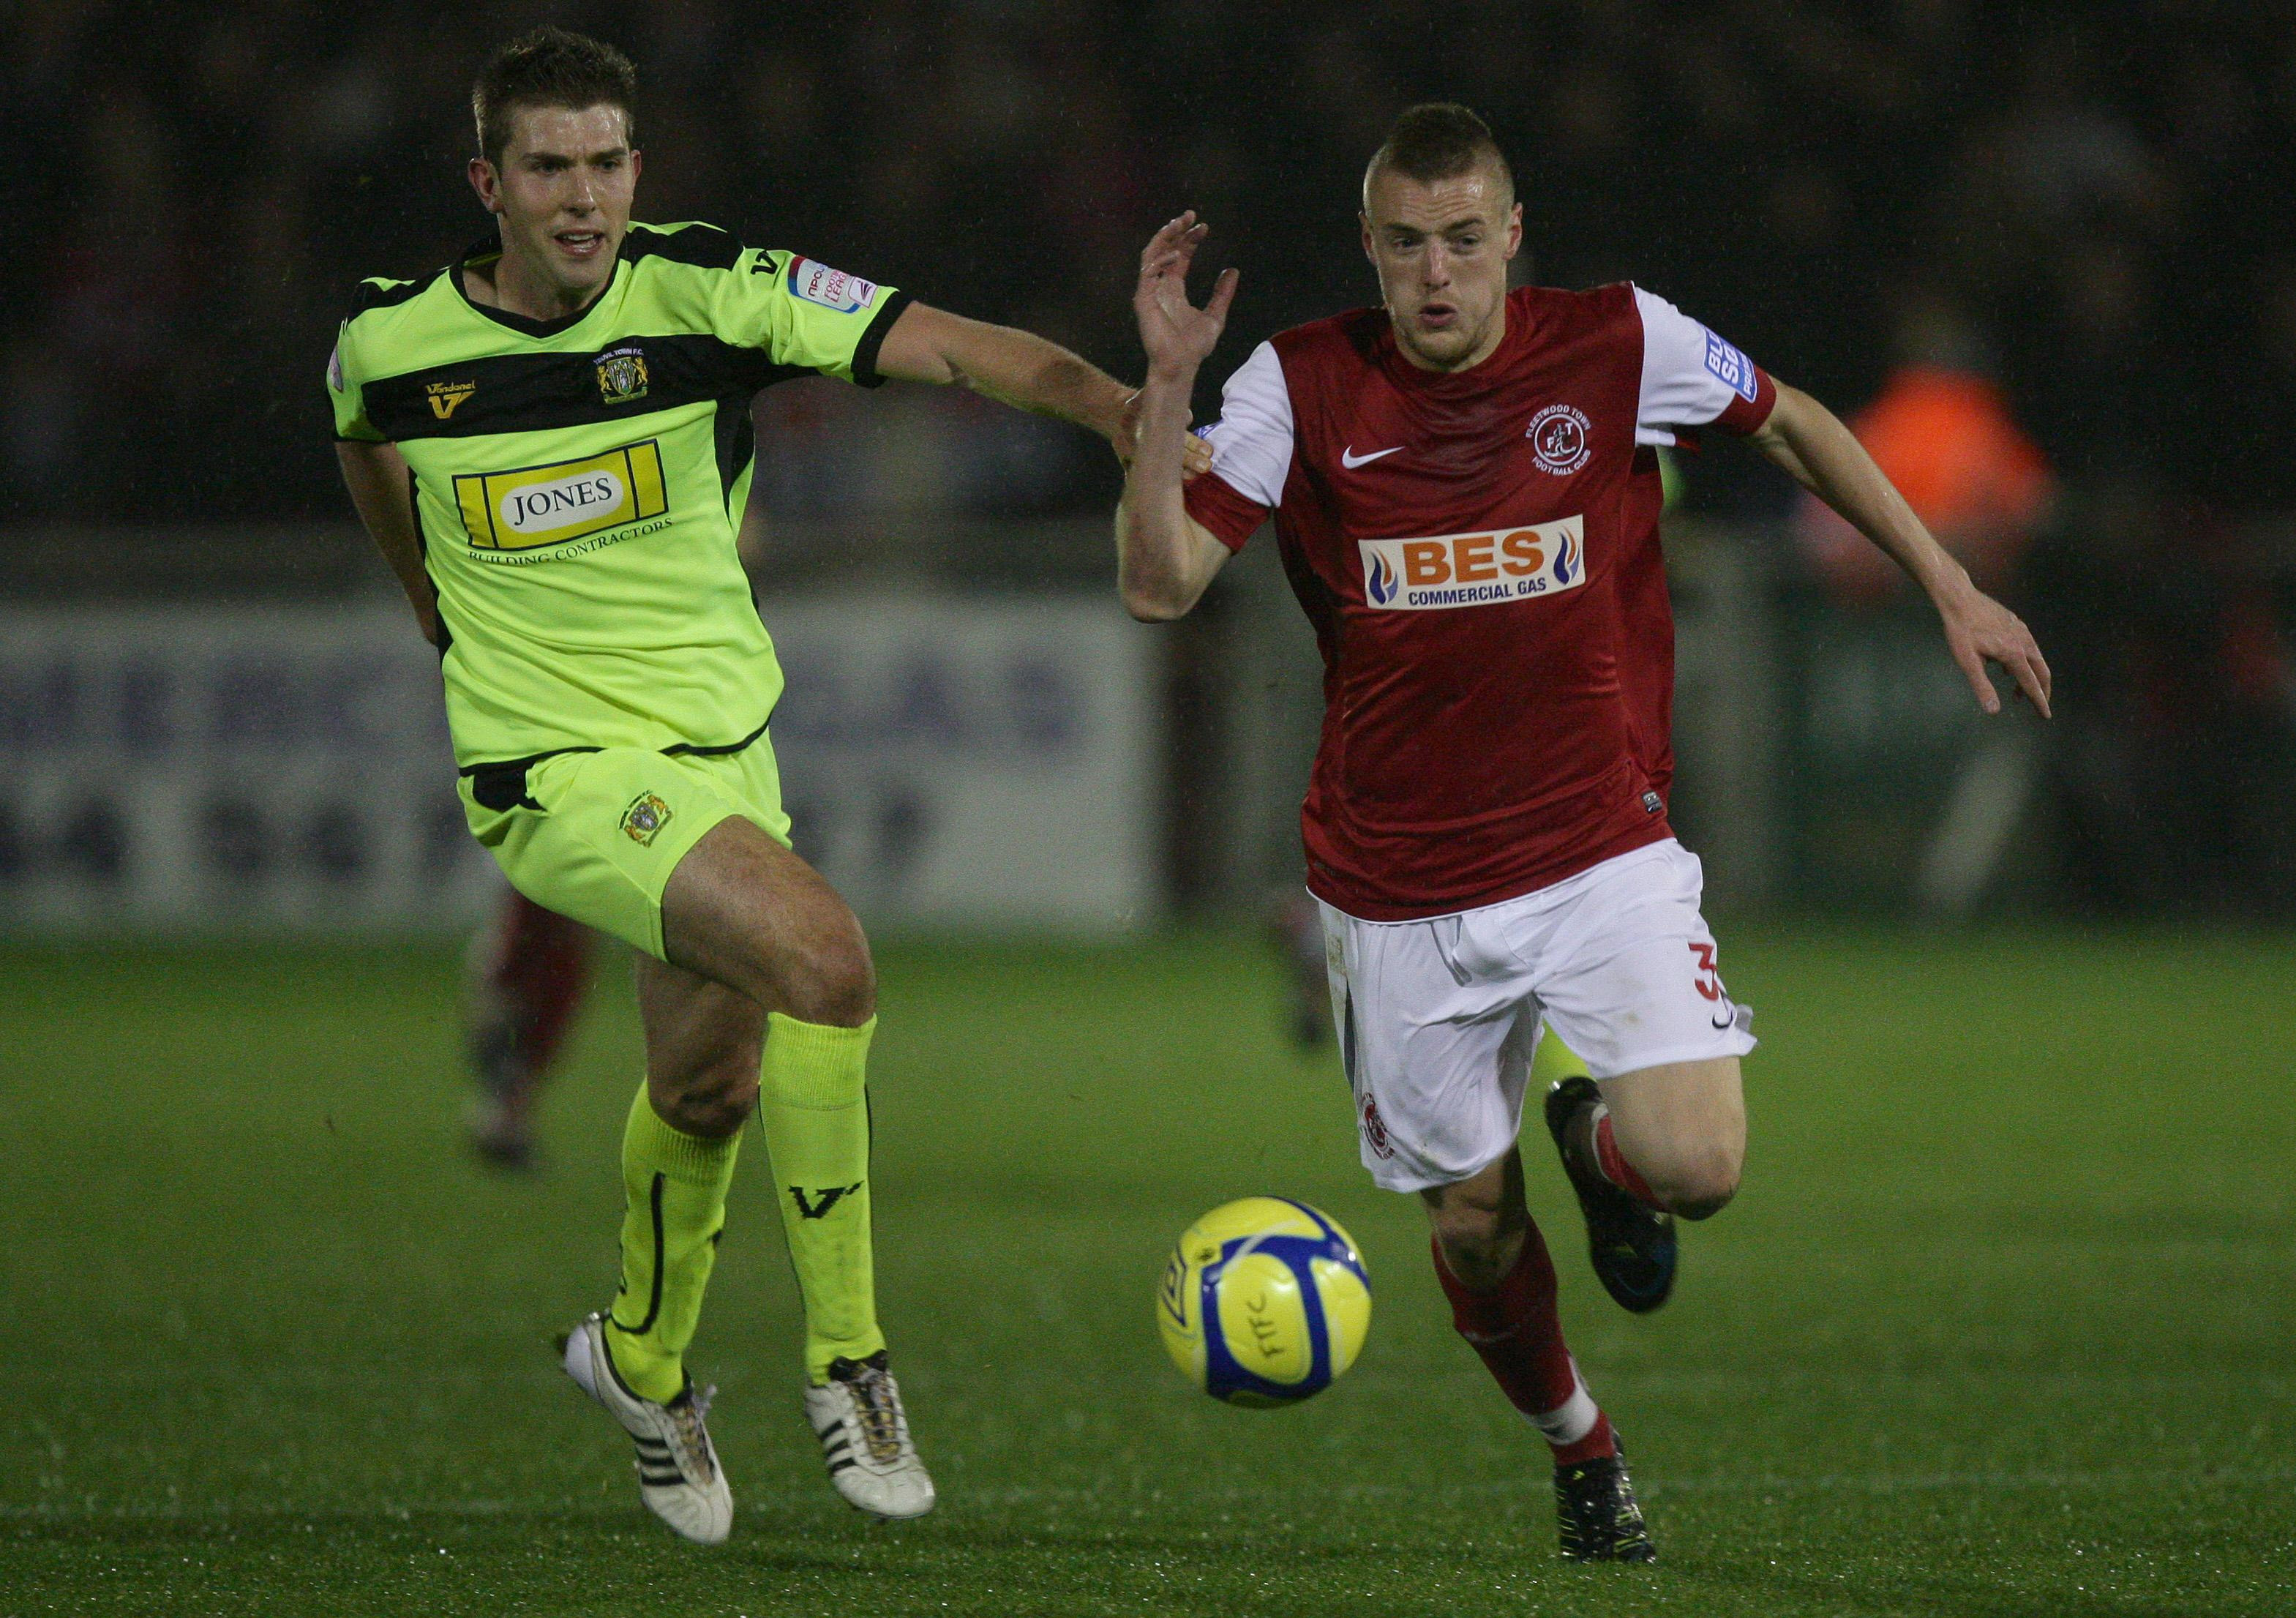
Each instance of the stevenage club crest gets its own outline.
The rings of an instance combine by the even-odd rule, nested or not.
[[[618,404],[643,398],[647,393],[650,377],[642,348],[633,345],[602,353],[595,361],[597,378],[604,403]]]

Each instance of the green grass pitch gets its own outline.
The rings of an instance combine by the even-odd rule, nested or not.
[[[1652,1570],[1559,1565],[1542,1448],[1448,1329],[1416,1208],[1362,1178],[1334,1058],[1283,1044],[1273,965],[1242,934],[1190,933],[1134,949],[940,944],[887,948],[874,1088],[882,1306],[942,1509],[898,1530],[858,1519],[832,1496],[800,1414],[793,1291],[753,1141],[693,1362],[722,1388],[713,1423],[738,1499],[734,1540],[716,1552],[678,1544],[638,1506],[625,1441],[556,1371],[547,1338],[611,1293],[618,1128],[637,1067],[627,990],[611,973],[546,1111],[547,1171],[524,1183],[489,1179],[460,1153],[453,951],[284,949],[0,954],[0,1614],[2207,1614],[2296,1613],[2296,953],[2287,937],[2016,932],[1963,939],[1769,927],[1733,933],[1725,961],[1765,1040],[1748,1067],[1754,1138],[1745,1193],[1718,1221],[1688,1230],[1683,1285],[1664,1314],[1636,1320],[1610,1307],[1587,1269],[1576,1211],[1534,1126],[1533,1202],[1561,1264],[1573,1346],[1628,1440],[1663,1558]],[[1365,1249],[1378,1301],[1363,1361],[1325,1397],[1275,1413],[1232,1411],[1185,1389],[1160,1355],[1151,1302],[1166,1244],[1204,1207],[1261,1189],[1312,1198],[1347,1222]]]

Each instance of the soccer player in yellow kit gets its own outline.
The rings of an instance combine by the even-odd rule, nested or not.
[[[750,487],[754,392],[794,374],[966,383],[988,396],[1125,440],[1131,390],[1039,337],[962,318],[788,251],[750,249],[713,226],[635,225],[634,70],[611,46],[545,28],[497,51],[473,91],[479,145],[469,176],[499,235],[415,282],[364,282],[327,367],[341,464],[353,498],[441,655],[446,701],[469,825],[522,894],[635,945],[647,1069],[625,1128],[621,1291],[568,1335],[564,1367],[631,1434],[644,1502],[685,1538],[715,1544],[728,1534],[732,1504],[684,1358],[703,1299],[744,1121],[758,1113],[806,1314],[806,1409],[840,1493],[884,1518],[921,1515],[936,1497],[912,1441],[873,1309],[865,1068],[876,1014],[873,966],[860,925],[832,888],[790,848],[769,731],[783,678],[734,549]]]

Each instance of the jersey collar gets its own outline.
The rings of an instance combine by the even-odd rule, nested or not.
[[[548,338],[568,331],[592,314],[611,292],[627,256],[628,240],[626,236],[612,275],[589,303],[568,315],[542,321],[479,302],[470,294],[463,275],[465,266],[501,258],[501,244],[497,239],[483,239],[465,250],[450,268],[449,278],[466,306],[475,313],[513,332],[531,337]]]

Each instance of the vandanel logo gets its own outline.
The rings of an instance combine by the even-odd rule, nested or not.
[[[442,421],[451,418],[456,408],[476,391],[478,384],[474,382],[432,382],[425,385],[424,392],[434,416]]]
[[[555,545],[663,513],[668,505],[658,441],[650,439],[581,459],[492,473],[456,476],[455,483],[457,502],[473,546],[486,549],[522,550]]]

